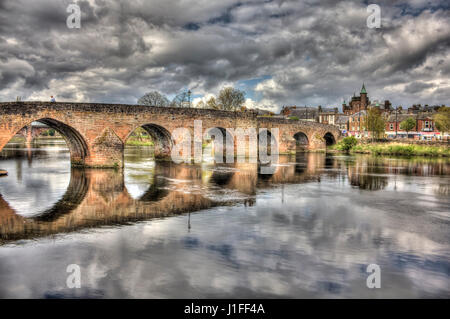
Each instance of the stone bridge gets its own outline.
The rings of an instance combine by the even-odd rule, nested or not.
[[[202,120],[200,136],[205,137],[211,129],[216,128],[232,137],[236,146],[236,141],[233,132],[237,129],[255,128],[258,133],[267,130],[266,134],[274,139],[278,146],[279,153],[293,153],[300,148],[311,150],[320,150],[340,139],[339,129],[335,126],[312,122],[266,117],[258,117],[254,111],[234,112],[207,109],[185,108],[167,108],[131,105],[75,103],[25,102],[0,103],[0,151],[13,136],[34,121],[38,121],[59,132],[65,139],[71,153],[71,162],[73,166],[97,167],[123,167],[124,146],[131,133],[139,127],[144,128],[152,137],[155,144],[155,157],[167,157],[171,155],[173,147],[180,143],[185,143],[187,139],[173,136],[174,130],[178,128],[186,128],[193,137],[196,129],[194,121]],[[271,134],[275,127],[279,129],[279,135]],[[188,141],[193,151],[195,143],[193,139]]]

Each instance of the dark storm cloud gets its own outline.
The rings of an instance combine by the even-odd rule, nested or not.
[[[433,87],[433,85],[431,84],[419,81],[418,81],[410,83],[406,86],[404,91],[407,93],[415,93],[420,92],[431,87]]]
[[[255,105],[280,107],[285,104],[339,105],[365,82],[371,98],[390,99],[396,104],[427,103],[443,104],[449,101],[450,14],[445,1],[381,1],[382,29],[368,29],[366,25],[367,14],[365,1],[299,1],[233,0],[215,1],[203,0],[181,1],[176,0],[128,1],[83,0],[76,2],[82,10],[81,29],[66,28],[67,6],[73,1],[43,0],[2,0],[0,4],[0,100],[12,100],[18,95],[30,99],[48,99],[49,94],[65,100],[134,103],[145,91],[157,89],[167,94],[174,94],[186,88],[192,88],[196,94],[216,93],[221,86],[260,77],[262,81],[255,86],[255,96],[262,97]]]

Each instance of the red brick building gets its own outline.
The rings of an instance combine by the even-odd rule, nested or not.
[[[367,110],[368,105],[370,105],[369,96],[368,98],[367,92],[365,88],[365,85],[363,84],[360,94],[361,95],[357,97],[355,93],[347,106],[345,100],[342,106],[343,113],[346,115],[351,115],[364,110]]]
[[[370,107],[375,107],[379,108],[381,112],[389,112],[392,110],[392,106],[389,100],[385,100],[382,106],[377,100],[373,103],[370,102],[364,83],[361,90],[360,96],[356,96],[356,94],[354,94],[349,103],[348,106],[344,100],[342,107],[343,113],[346,115],[352,115],[358,113],[362,111],[366,111]]]
[[[386,135],[391,138],[396,136],[400,138],[412,138],[420,140],[441,139],[442,135],[437,129],[434,122],[432,113],[426,112],[425,113],[413,114],[415,113],[403,114],[390,114],[386,122]],[[400,123],[409,118],[413,118],[416,123],[415,127],[408,133],[400,128]]]

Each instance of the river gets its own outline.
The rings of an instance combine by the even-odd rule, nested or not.
[[[153,161],[151,147],[126,147],[125,170],[70,169],[68,150],[63,141],[39,141],[31,150],[19,144],[8,144],[0,154],[0,167],[10,174],[0,178],[0,298],[387,298],[450,298],[450,163],[449,159],[400,158],[303,153],[296,156],[282,156],[273,174],[260,174],[257,164],[247,163],[225,164],[177,164]],[[381,288],[369,289],[366,283],[369,264],[380,265]],[[68,265],[79,265],[82,288],[68,288]]]

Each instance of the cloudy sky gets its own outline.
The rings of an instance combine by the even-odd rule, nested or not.
[[[10,101],[21,95],[23,100],[49,100],[50,95],[55,95],[59,101],[75,101],[134,104],[146,91],[157,90],[170,96],[191,88],[196,102],[217,92],[227,84],[246,91],[247,106],[278,110],[283,105],[339,106],[355,92],[359,91],[364,80],[371,100],[390,99],[394,105],[429,104],[450,104],[450,3],[446,0],[377,1],[381,8],[381,28],[368,29],[366,21],[369,15],[367,11],[368,1],[219,0],[138,0],[134,1],[116,0],[0,0],[0,101]],[[65,23],[69,15],[67,8],[70,3],[79,4],[82,13],[80,29],[69,29]]]

